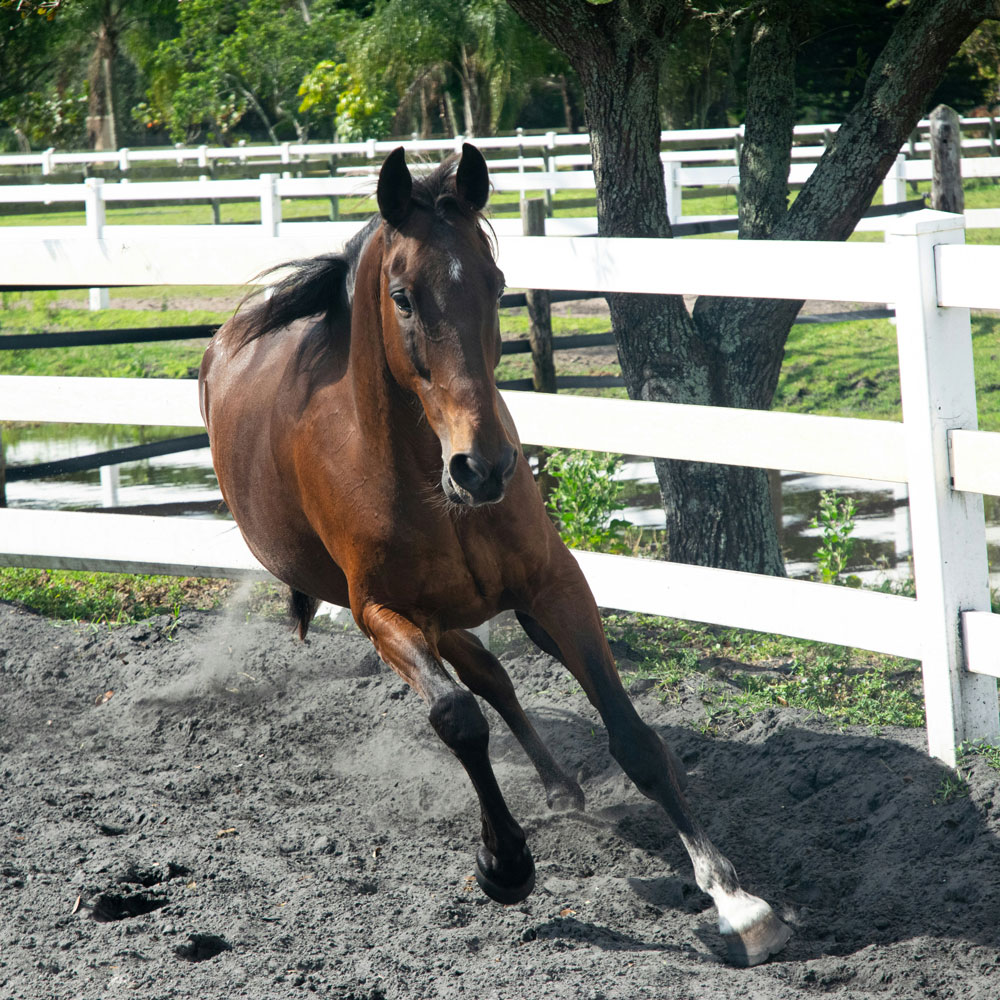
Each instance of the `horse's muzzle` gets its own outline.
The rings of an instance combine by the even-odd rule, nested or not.
[[[508,444],[501,452],[496,462],[491,464],[481,455],[475,452],[453,454],[442,475],[442,486],[447,497],[454,502],[474,506],[499,502],[502,498],[515,470],[517,462],[517,450]]]

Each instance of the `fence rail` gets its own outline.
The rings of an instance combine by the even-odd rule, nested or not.
[[[891,651],[922,660],[930,752],[953,763],[957,743],[967,739],[1000,740],[996,684],[1000,617],[990,612],[982,490],[1000,491],[995,469],[1000,436],[977,431],[968,296],[986,307],[1000,308],[1000,290],[993,279],[1000,265],[1000,248],[961,246],[964,219],[925,211],[895,219],[885,244],[804,243],[515,238],[499,239],[499,262],[511,285],[530,288],[752,296],[896,304],[904,422],[875,421],[524,393],[504,394],[525,443],[576,446],[664,457],[905,481],[910,495],[916,599],[695,567],[579,552],[578,558],[601,604]],[[228,574],[260,573],[231,525],[119,515],[0,510],[0,563]],[[272,263],[331,248],[328,240],[274,238],[254,240],[241,236],[234,244],[207,240],[200,248],[170,240],[0,240],[0,261],[7,281],[27,284],[67,280],[82,284],[234,284]],[[195,383],[72,378],[0,377],[0,420],[70,421],[200,426]],[[967,283],[969,271],[988,281],[983,288]]]
[[[285,221],[282,200],[326,198],[334,203],[343,197],[367,197],[374,193],[377,176],[288,178],[265,172],[255,179],[141,182],[123,181],[112,183],[92,177],[80,184],[0,185],[0,205],[82,205],[85,225],[92,236],[119,229],[106,223],[106,207],[110,204],[138,203],[151,204],[187,201],[218,203],[228,200],[258,202],[260,223],[237,224],[272,236],[317,233],[348,238],[362,223],[339,220],[339,209],[330,211],[339,221]],[[696,225],[698,231],[713,231],[734,222],[735,215],[684,215],[683,192],[722,188],[736,191],[740,185],[737,165],[689,167],[665,158],[664,177],[669,218],[675,226]],[[594,191],[595,182],[593,170],[549,171],[490,175],[494,191],[519,193],[522,198],[532,191],[543,191],[549,200],[559,191]],[[909,182],[931,179],[930,161],[913,161],[899,155],[883,184],[883,207],[872,210],[858,223],[857,231],[885,231],[888,224],[881,218],[886,212],[910,210],[906,189]],[[584,235],[598,232],[596,218],[551,218],[546,226],[548,235]],[[1000,156],[963,159],[961,168],[966,177],[1000,177]],[[969,227],[1000,227],[1000,209],[982,209],[968,213]],[[789,173],[789,184],[803,185],[816,167],[815,163],[792,163]],[[493,225],[499,235],[509,235],[520,230],[520,219],[495,218]],[[122,235],[141,237],[160,230],[160,226],[121,226]],[[209,226],[176,226],[174,234],[206,238]],[[44,234],[52,238],[73,236],[73,226],[48,228]]]
[[[186,146],[179,144],[170,148],[124,148],[106,151],[58,151],[52,148],[37,152],[0,155],[0,167],[38,167],[44,176],[61,166],[111,165],[124,172],[137,163],[191,164],[205,169],[226,160],[244,163],[257,159],[291,165],[311,159],[328,159],[332,157],[360,157],[374,159],[401,145],[413,153],[439,153],[460,152],[466,137],[460,135],[446,139],[364,140],[355,142],[309,143],[286,142],[274,145],[238,145],[234,147]],[[484,150],[550,152],[562,147],[589,147],[589,133],[561,133],[552,131],[534,135],[519,129],[515,135],[472,137],[468,138]],[[721,128],[668,130],[661,131],[661,145],[666,147],[710,143],[725,143],[731,146],[744,135],[743,126]],[[988,117],[968,117],[960,120],[963,128],[988,129],[989,136],[978,139],[965,138],[962,145],[968,148],[995,148],[995,119]],[[795,139],[818,137],[825,141],[840,129],[837,123],[794,126]],[[913,141],[906,147],[915,152],[925,152],[929,145],[915,137],[929,129],[930,121],[925,119],[919,122]],[[809,154],[819,155],[826,146],[807,147]],[[732,148],[718,153],[733,156]],[[686,149],[682,155],[698,152]]]

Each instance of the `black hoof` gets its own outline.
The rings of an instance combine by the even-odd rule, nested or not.
[[[535,867],[529,850],[525,846],[521,859],[515,867],[519,873],[512,882],[502,878],[495,859],[484,847],[478,850],[475,865],[475,873],[476,881],[485,894],[498,903],[509,905],[523,901],[531,893],[535,883]]]

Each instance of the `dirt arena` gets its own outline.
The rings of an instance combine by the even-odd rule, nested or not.
[[[605,732],[562,667],[524,642],[512,641],[502,655],[528,710],[557,757],[578,771],[589,802],[585,814],[551,814],[523,752],[494,716],[492,750],[500,783],[527,833],[538,867],[537,888],[524,904],[504,908],[487,900],[472,880],[479,814],[466,776],[428,726],[423,705],[378,659],[354,629],[319,628],[301,645],[283,626],[239,613],[188,613],[112,630],[52,623],[14,605],[0,603],[0,998],[53,998],[351,998],[636,998],[947,997],[993,1000],[1000,995],[1000,775],[978,760],[956,791],[951,772],[925,757],[920,731],[841,729],[794,710],[768,711],[743,728],[710,737],[697,728],[705,709],[694,689],[666,698],[645,681],[631,688],[640,712],[675,747],[691,774],[689,797],[712,836],[733,861],[747,888],[767,898],[795,932],[785,952],[764,966],[744,971],[726,966],[710,900],[695,887],[686,855],[662,813],[631,788],[607,753]]]

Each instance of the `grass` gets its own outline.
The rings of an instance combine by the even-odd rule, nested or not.
[[[178,614],[181,608],[208,609],[218,607],[234,588],[232,581],[87,572],[56,571],[7,567],[0,569],[0,600],[18,601],[46,616],[61,620],[116,624],[124,624],[162,614]]]
[[[0,293],[0,336],[69,331],[199,325],[221,325],[232,313],[232,309],[191,308],[191,290],[164,288],[152,290],[140,289],[117,290],[112,302],[117,307],[91,312],[87,306],[85,290]],[[0,374],[120,377],[155,377],[172,378],[195,377],[208,338],[141,344],[129,344],[47,349],[0,351]],[[200,289],[198,298],[211,300],[213,291],[220,299],[238,303],[242,294],[239,289]],[[146,299],[151,304],[143,309],[137,305]]]
[[[284,589],[273,583],[256,582],[249,586],[227,579],[141,575],[4,567],[0,567],[0,600],[18,602],[47,617],[60,621],[111,626],[127,625],[164,614],[176,616],[184,609],[213,610],[237,600],[246,606],[247,613],[283,621],[287,615]]]
[[[773,408],[793,412],[899,420],[901,413],[896,328],[889,320],[864,320],[840,324],[800,324],[793,327],[785,348],[785,356]],[[1000,317],[978,314],[971,319],[980,429],[1000,431]]]
[[[619,658],[626,657],[626,683],[642,678],[654,681],[661,698],[674,699],[694,693],[705,705],[704,731],[713,734],[735,725],[739,729],[750,716],[770,707],[794,707],[814,712],[838,723],[881,727],[889,725],[920,726],[925,722],[919,666],[914,661],[789,637],[632,614],[605,615],[605,628]]]

